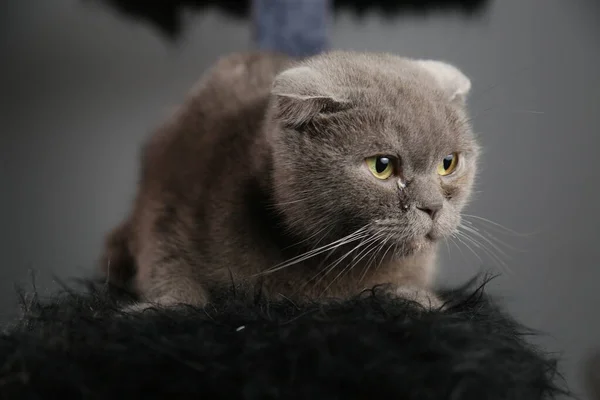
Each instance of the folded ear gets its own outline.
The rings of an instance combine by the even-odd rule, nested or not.
[[[444,91],[448,94],[450,101],[465,101],[466,97],[471,89],[471,82],[459,69],[454,66],[444,62],[431,60],[418,60],[417,63],[428,72],[429,72]]]
[[[290,128],[297,128],[320,114],[336,112],[348,108],[348,102],[336,96],[327,88],[332,85],[319,72],[309,66],[298,66],[287,70],[279,74],[275,79],[272,88],[271,93],[274,98],[275,116],[281,123]]]

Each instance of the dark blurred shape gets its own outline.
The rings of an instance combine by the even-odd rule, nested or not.
[[[251,2],[247,0],[163,0],[159,1],[137,0],[94,0],[105,4],[131,18],[144,20],[159,30],[163,35],[175,40],[183,30],[181,18],[182,11],[186,8],[195,12],[201,12],[208,8],[215,8],[230,15],[240,18],[248,17],[251,7]],[[389,17],[402,13],[426,14],[430,12],[441,11],[458,11],[469,17],[482,10],[491,1],[487,0],[334,0],[334,6],[336,10],[347,9],[361,15],[367,12],[378,11]]]
[[[286,54],[295,57],[306,57],[317,54],[327,50],[329,46],[329,39],[328,28],[330,23],[333,6],[333,0],[311,0],[307,1],[291,0],[252,0],[253,40],[258,49]]]
[[[584,378],[586,387],[591,400],[600,400],[600,349],[593,354],[585,361],[584,368]]]
[[[480,11],[491,1],[487,0],[335,0],[334,5],[336,9],[349,9],[358,14],[362,14],[371,11],[380,11],[385,15],[393,17],[400,13],[410,12],[420,14],[425,14],[429,12],[437,12],[445,10],[459,11],[470,17]]]

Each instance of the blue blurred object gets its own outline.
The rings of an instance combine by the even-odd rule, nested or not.
[[[258,49],[281,52],[293,56],[302,57],[317,54],[328,48],[328,26],[332,12],[332,0],[252,0],[252,14],[254,22],[254,39]]]

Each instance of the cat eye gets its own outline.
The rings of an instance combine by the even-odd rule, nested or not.
[[[438,165],[437,169],[437,173],[441,176],[446,176],[452,174],[456,169],[458,165],[459,158],[458,153],[453,153],[446,155],[443,159]]]
[[[373,156],[375,157],[370,157],[365,160],[370,171],[375,177],[381,180],[387,179],[392,175],[394,171],[393,158],[386,156]]]

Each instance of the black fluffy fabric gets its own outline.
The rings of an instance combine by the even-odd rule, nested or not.
[[[206,8],[215,7],[228,14],[238,17],[247,17],[250,10],[250,0],[177,0],[159,1],[137,0],[95,0],[112,8],[130,17],[146,21],[151,25],[158,29],[161,34],[173,39],[178,38],[182,30],[182,10],[189,10],[200,12]],[[476,15],[490,0],[333,0],[335,9],[349,9],[360,15],[369,11],[381,11],[384,16],[392,16],[408,12],[420,14],[425,14],[435,11],[447,10],[461,12],[468,16]]]
[[[24,315],[0,335],[0,398],[5,399],[234,399],[446,399],[450,400],[551,399],[562,392],[557,384],[556,362],[525,341],[529,332],[496,306],[483,292],[483,287],[467,287],[443,294],[448,306],[445,311],[427,311],[410,302],[391,298],[376,288],[348,301],[326,304],[296,304],[289,301],[269,302],[257,296],[254,302],[244,302],[236,292],[225,293],[206,308],[150,309],[142,313],[128,314],[119,311],[124,299],[101,285],[91,285],[89,291],[68,291],[46,300],[31,296],[23,298]]]

